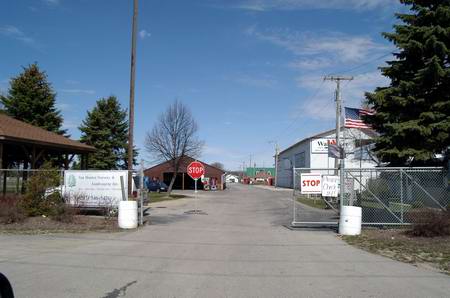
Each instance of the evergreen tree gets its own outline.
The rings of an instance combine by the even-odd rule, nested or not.
[[[16,77],[11,79],[8,93],[4,96],[0,94],[0,100],[3,105],[4,111],[9,115],[17,119],[59,134],[65,134],[66,130],[61,129],[63,121],[60,111],[55,108],[55,100],[56,94],[53,90],[51,84],[48,82],[46,73],[40,70],[36,62],[23,69],[22,73]]]
[[[127,114],[126,110],[122,109],[116,97],[110,96],[111,97],[101,99],[97,101],[96,105],[92,110],[87,112],[87,116],[79,128],[82,131],[81,142],[94,146],[98,150],[89,156],[88,164],[89,168],[106,170],[119,169],[127,169],[127,155],[128,129]],[[134,157],[138,156],[135,149]],[[134,158],[134,165],[136,163]]]
[[[376,110],[376,115],[365,117],[365,121],[372,125],[380,134],[376,144],[375,151],[382,160],[393,166],[407,165],[411,160],[413,165],[419,165],[430,164],[435,155],[443,152],[450,144],[450,62],[449,58],[450,42],[450,0],[400,0],[404,4],[410,6],[410,14],[396,14],[401,23],[394,26],[394,33],[383,33],[384,37],[395,44],[398,50],[394,55],[398,59],[387,62],[389,66],[381,68],[383,74],[392,80],[388,87],[379,87],[372,93],[366,93],[367,102]]]

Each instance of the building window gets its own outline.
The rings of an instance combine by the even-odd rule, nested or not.
[[[297,168],[301,168],[305,167],[306,163],[305,162],[305,152],[302,152],[295,155],[295,167]]]
[[[284,158],[283,161],[283,165],[285,170],[290,170],[292,167],[291,162],[289,158]]]

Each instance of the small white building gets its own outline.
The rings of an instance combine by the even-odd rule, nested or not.
[[[225,178],[226,183],[238,183],[239,181],[239,177],[235,175],[231,174],[227,174]]]
[[[278,158],[277,179],[276,186],[291,188],[293,187],[293,168],[312,168],[321,169],[334,168],[335,164],[335,159],[328,156],[328,144],[336,144],[336,130],[332,129],[304,139],[287,148],[279,153]],[[379,164],[370,149],[376,134],[373,130],[368,129],[346,128],[341,130],[341,139],[344,143],[346,155],[345,164],[345,168],[372,168]]]

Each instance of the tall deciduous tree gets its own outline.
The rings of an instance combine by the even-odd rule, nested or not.
[[[169,193],[172,191],[173,185],[182,163],[182,157],[187,156],[194,158],[199,157],[204,142],[199,141],[196,135],[198,127],[189,109],[179,101],[175,101],[159,118],[151,132],[147,133],[145,144],[147,151],[161,161],[170,161],[174,174],[168,188]]]
[[[20,75],[11,79],[9,90],[5,96],[0,95],[0,99],[6,113],[11,116],[17,119],[59,134],[65,134],[66,130],[62,129],[63,119],[59,111],[55,106],[55,102],[56,94],[47,79],[46,73],[40,70],[36,63],[26,67]]]
[[[384,37],[395,44],[398,50],[395,54],[396,60],[388,62],[388,66],[381,68],[383,74],[392,80],[388,87],[379,87],[372,93],[366,93],[367,102],[376,110],[376,115],[366,117],[366,122],[370,123],[381,134],[377,141],[375,151],[380,158],[391,165],[404,165],[409,163],[419,165],[430,163],[436,154],[442,153],[450,143],[450,62],[449,58],[450,42],[450,1],[436,0],[401,0],[403,4],[410,6],[410,13],[404,14],[395,14],[402,22],[394,27],[394,33],[383,33]]]
[[[127,112],[121,106],[116,97],[110,96],[111,97],[101,99],[97,101],[96,105],[92,110],[87,112],[87,116],[79,128],[82,131],[81,142],[94,146],[97,150],[89,156],[88,168],[107,170],[118,169],[127,169],[127,153],[128,131]],[[136,150],[133,156],[137,156]]]
[[[222,170],[224,170],[225,167],[224,166],[221,162],[214,162],[210,165],[212,166]]]

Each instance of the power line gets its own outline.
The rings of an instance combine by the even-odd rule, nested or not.
[[[292,125],[296,124],[297,121],[300,116],[302,115],[303,111],[300,111],[289,124],[281,133],[276,136],[270,139],[275,140],[276,140],[287,133],[292,126]],[[305,100],[313,101],[311,100],[315,99],[324,83],[323,79],[317,88],[313,93],[311,96],[307,97],[307,99]]]
[[[342,74],[344,73],[348,73],[361,68],[365,66],[369,65],[378,60],[386,57],[392,55],[392,52],[388,52],[390,53],[383,54],[383,55],[376,58],[360,64],[348,69],[327,74],[326,76],[330,76],[335,75],[338,73]]]

